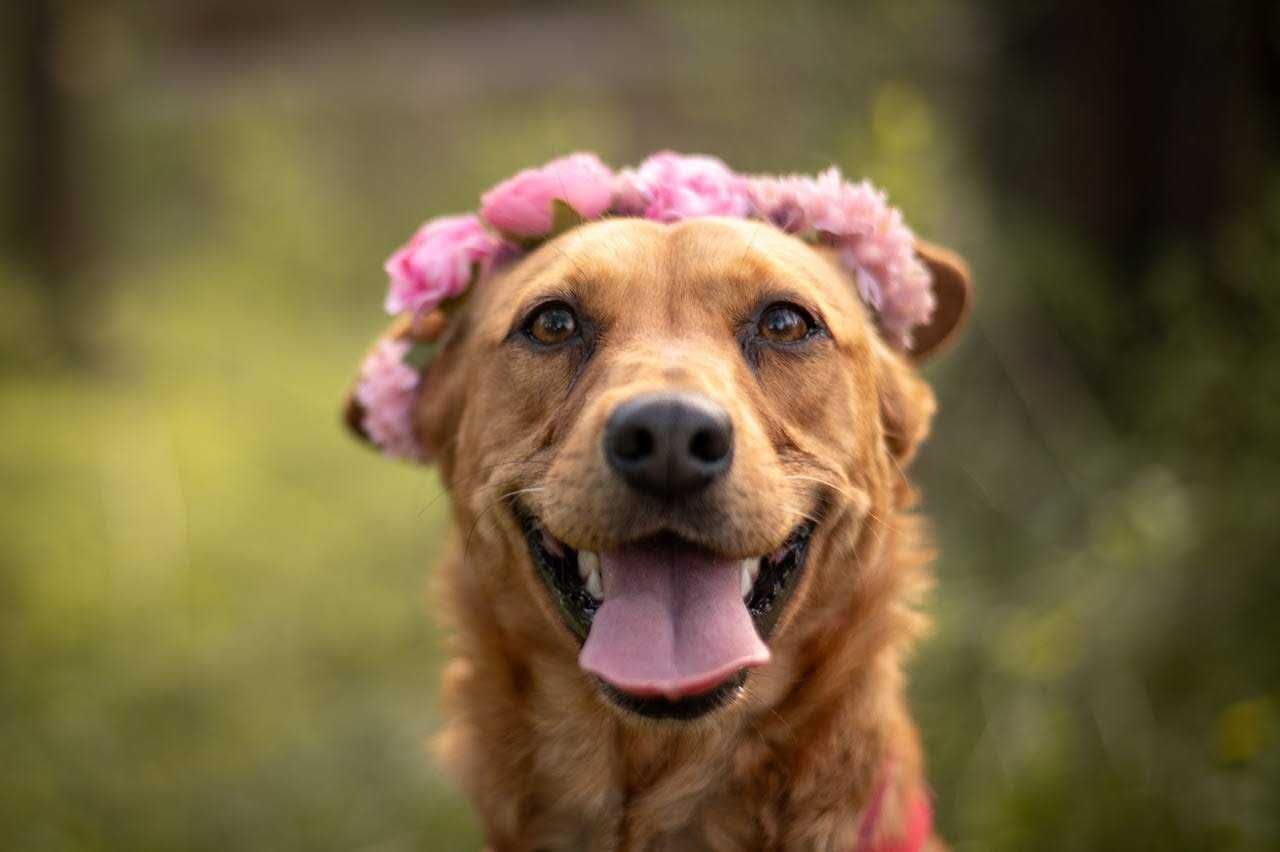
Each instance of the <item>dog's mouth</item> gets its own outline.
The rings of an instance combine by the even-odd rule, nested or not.
[[[794,529],[780,547],[765,555],[743,559],[723,558],[672,534],[664,534],[605,552],[576,550],[554,536],[532,513],[517,503],[516,516],[524,532],[535,568],[569,628],[583,643],[578,663],[600,682],[603,693],[625,709],[648,717],[686,719],[698,717],[732,700],[742,689],[749,669],[769,662],[766,642],[802,574],[815,524],[809,519]]]

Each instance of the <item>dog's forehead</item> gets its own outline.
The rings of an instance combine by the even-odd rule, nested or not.
[[[545,245],[496,283],[492,309],[485,311],[485,323],[497,337],[521,312],[544,298],[570,293],[595,307],[631,314],[643,304],[678,299],[685,305],[712,311],[730,306],[741,307],[768,291],[791,294],[803,298],[834,321],[838,316],[862,317],[850,283],[819,251],[763,222],[715,218],[693,219],[672,225],[628,217],[583,225]]]

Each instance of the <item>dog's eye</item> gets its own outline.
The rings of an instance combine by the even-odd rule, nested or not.
[[[814,329],[813,322],[803,310],[794,305],[786,303],[779,303],[769,307],[761,316],[758,325],[758,332],[760,337],[771,342],[782,343],[798,342],[808,336]]]
[[[546,345],[552,345],[563,343],[578,334],[578,320],[571,308],[563,303],[552,303],[539,308],[527,323],[527,334],[537,342]]]

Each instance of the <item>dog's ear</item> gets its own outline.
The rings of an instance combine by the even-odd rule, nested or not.
[[[884,346],[878,346],[878,366],[877,375],[880,412],[887,447],[899,464],[904,467],[910,462],[919,446],[927,435],[936,407],[936,399],[930,386],[921,378],[912,364],[900,354]]]
[[[355,386],[347,394],[344,405],[344,419],[348,428],[357,438],[390,455],[424,461],[437,459],[455,420],[449,413],[455,410],[461,382],[449,376],[454,372],[447,367],[454,359],[452,341],[458,337],[463,318],[447,318],[441,310],[417,317],[403,316],[395,320],[371,348]],[[371,384],[390,404],[387,411],[381,412],[382,422],[371,424],[365,401],[369,399],[367,391],[362,402],[361,386],[371,374],[377,377]],[[404,387],[404,376],[413,377],[415,371],[419,377],[411,389]],[[387,362],[383,353],[388,353],[398,360]]]
[[[948,249],[917,239],[915,245],[916,254],[931,271],[933,278],[933,290],[936,301],[935,310],[929,323],[914,330],[911,356],[917,363],[933,356],[951,344],[967,318],[972,305],[972,287],[969,267],[961,257]]]
[[[905,356],[882,345],[877,346],[878,375],[880,411],[887,447],[902,467],[909,463],[927,434],[936,408],[936,399],[931,388],[918,374],[915,366],[951,345],[967,318],[972,305],[972,288],[969,267],[961,257],[948,249],[917,239],[915,249],[917,255],[931,270],[936,304],[930,323],[914,330],[912,346]]]

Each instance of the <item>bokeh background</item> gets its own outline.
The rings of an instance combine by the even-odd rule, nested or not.
[[[434,473],[380,460],[343,435],[337,408],[361,351],[383,324],[381,260],[427,216],[473,208],[479,192],[517,169],[575,149],[592,149],[619,166],[661,147],[717,154],[744,171],[814,171],[832,162],[884,185],[920,233],[961,250],[975,267],[979,306],[962,345],[928,368],[943,407],[916,471],[941,545],[932,637],[913,663],[912,695],[927,746],[941,829],[958,850],[1280,850],[1280,59],[1280,16],[1274,3],[1083,4],[916,0],[787,5],[721,2],[524,5],[258,0],[8,0],[0,17],[0,848],[7,850],[433,850],[476,848],[480,837],[466,806],[426,759],[444,643],[426,591],[448,518]]]

